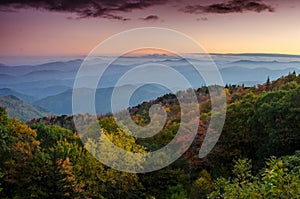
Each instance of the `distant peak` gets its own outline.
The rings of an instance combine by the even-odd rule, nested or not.
[[[8,95],[1,98],[6,98],[20,101],[23,101],[21,100],[17,97],[13,95]]]

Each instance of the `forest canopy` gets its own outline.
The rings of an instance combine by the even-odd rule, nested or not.
[[[211,108],[207,86],[195,90],[200,104],[200,112],[198,132],[192,145],[177,161],[165,168],[154,172],[139,174],[117,171],[101,163],[89,152],[94,147],[98,146],[97,140],[88,140],[86,147],[82,144],[81,139],[89,139],[77,135],[71,116],[57,116],[38,118],[25,123],[15,118],[9,118],[4,107],[0,109],[0,198],[156,198],[160,199],[171,198],[175,199],[194,198],[300,198],[300,76],[292,73],[274,81],[268,81],[264,84],[252,87],[245,87],[241,85],[226,85],[227,103],[227,114],[225,124],[220,138],[213,150],[207,157],[199,159],[198,153],[202,143],[210,120]],[[131,116],[137,125],[146,125],[149,121],[149,107],[154,104],[161,104],[169,114],[164,128],[155,136],[145,139],[137,139],[129,135],[118,126],[111,115],[99,115],[99,123],[101,127],[99,135],[106,135],[117,146],[132,152],[154,151],[170,142],[174,137],[179,127],[180,121],[180,107],[174,95],[168,94],[150,102],[146,102],[130,109]],[[107,154],[114,157],[118,160],[118,154]],[[88,130],[85,135],[89,135]]]

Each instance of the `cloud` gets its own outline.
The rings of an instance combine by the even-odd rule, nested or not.
[[[212,13],[218,13],[220,14],[242,12],[246,11],[261,12],[266,11],[273,12],[274,10],[271,6],[264,3],[260,0],[229,0],[228,3],[215,3],[208,5],[201,5],[199,0],[192,0],[189,2],[195,2],[195,5],[188,5],[184,1],[176,0],[126,0],[128,1],[120,0],[0,0],[0,11],[10,12],[22,8],[32,8],[58,12],[62,12],[75,14],[77,18],[104,18],[122,21],[127,21],[131,19],[126,17],[125,18],[124,13],[136,10],[141,10],[155,5],[174,6],[185,6],[179,10],[185,13],[199,14]],[[159,20],[159,17],[155,15],[151,15],[139,19],[146,21],[155,21]]]
[[[155,21],[159,20],[159,17],[156,15],[150,15],[144,18],[140,18],[141,20],[148,21]]]
[[[266,4],[259,0],[232,0],[227,3],[219,3],[211,4],[206,6],[200,5],[189,5],[179,10],[186,13],[195,14],[215,13],[219,14],[234,13],[241,13],[247,11],[258,12],[258,13],[263,11],[274,12],[274,8],[269,5]]]
[[[75,13],[78,18],[85,18],[98,17],[126,21],[131,19],[121,16],[120,13],[125,12],[130,12],[134,10],[143,9],[156,5],[165,4],[168,0],[131,0],[127,1],[119,0],[55,0],[51,1],[47,0],[0,0],[0,8],[3,10],[8,9],[31,8],[42,9],[50,11],[62,12],[71,13]]]
[[[206,17],[200,17],[202,18],[197,18],[197,21],[201,21],[199,20],[204,21],[208,21],[208,18]]]

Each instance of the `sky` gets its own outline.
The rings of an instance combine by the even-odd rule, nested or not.
[[[0,5],[0,56],[65,56],[86,55],[97,45],[114,34],[134,28],[151,27],[160,27],[173,29],[183,33],[194,39],[198,43],[208,52],[213,53],[261,53],[300,54],[300,1],[294,0],[176,0],[132,0],[128,1],[114,0],[59,0],[55,1],[39,0],[1,0]],[[107,54],[118,52],[118,45],[107,50]]]

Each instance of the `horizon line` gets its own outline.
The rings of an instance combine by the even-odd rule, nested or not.
[[[186,53],[177,53],[180,54],[201,55],[208,55],[206,54],[213,55],[233,55],[231,56],[238,55],[249,55],[256,56],[254,55],[261,56],[268,56],[272,55],[287,56],[293,56],[300,57],[300,53],[298,54],[290,53],[292,54],[286,53],[276,53],[256,52],[236,52],[238,53],[232,52],[225,53],[219,52],[213,52],[201,53],[193,52],[190,52]],[[46,57],[59,57],[63,58],[66,57],[86,57],[89,55],[79,54],[68,54],[64,55],[0,55],[0,59],[2,57],[10,58],[8,57],[18,57],[22,58],[31,57],[41,57],[39,58]],[[142,56],[149,55],[170,55],[166,53],[147,53],[143,54],[137,53],[133,53],[135,54],[131,54],[128,56],[138,55]],[[118,53],[109,53],[105,54],[97,55],[98,56],[113,56],[117,54]]]

